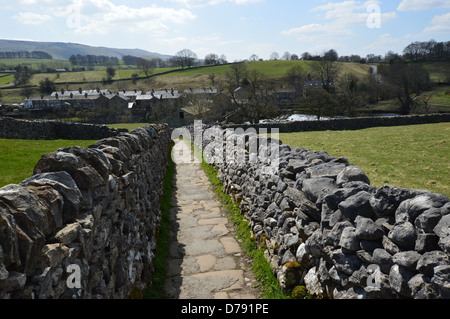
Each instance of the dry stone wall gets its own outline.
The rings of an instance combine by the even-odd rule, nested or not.
[[[358,130],[376,127],[386,127],[410,125],[426,124],[450,122],[450,113],[443,113],[441,114],[420,115],[402,116],[392,116],[344,118],[323,119],[319,121],[304,121],[282,122],[265,123],[253,125],[252,124],[240,125],[235,125],[231,124],[224,126],[228,128],[242,128],[246,129],[251,128],[266,129],[270,130],[275,128],[279,130],[280,133],[285,133],[307,131],[345,130]]]
[[[291,148],[276,140],[268,140],[253,134],[237,135],[236,140],[228,138],[234,133],[217,128],[204,134],[203,145],[207,160],[216,167],[225,192],[232,196],[249,222],[255,239],[263,249],[280,284],[287,292],[299,285],[305,285],[309,292],[321,297],[340,299],[377,299],[404,298],[431,299],[450,298],[450,201],[446,196],[423,190],[405,189],[387,185],[378,188],[371,186],[368,176],[345,158],[335,158],[322,151],[313,151],[302,148]],[[269,163],[265,160],[251,164],[253,159],[269,153],[272,145],[279,150],[278,170],[271,174],[266,174]],[[238,145],[245,145],[245,163],[230,156],[230,150]],[[237,141],[236,146],[230,145],[230,141]],[[192,136],[194,136],[193,127],[189,127]],[[223,159],[218,161],[215,156]]]
[[[9,185],[0,189],[0,298],[127,298],[132,294],[138,295],[151,283],[154,254],[161,217],[159,200],[162,194],[162,187],[168,162],[170,129],[165,125],[140,128],[128,133],[100,140],[87,148],[74,147],[66,148],[42,156],[34,169],[34,175],[17,185]]]
[[[37,120],[33,121],[23,120],[18,120],[6,117],[0,117],[0,138],[13,139],[44,140],[60,139],[79,140],[86,140],[88,139],[97,140],[109,137],[117,136],[120,132],[119,130],[111,128],[105,125],[86,124],[80,123],[63,122],[47,120]]]

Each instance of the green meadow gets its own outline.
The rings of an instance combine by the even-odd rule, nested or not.
[[[94,143],[94,140],[30,140],[8,139],[0,139],[0,187],[10,184],[17,184],[29,177],[32,176],[33,170],[42,155],[56,151],[59,148],[74,146],[86,147]]]
[[[358,166],[368,175],[372,185],[379,187],[387,184],[405,188],[420,189],[426,189],[436,193],[441,193],[450,198],[450,123],[372,128],[355,131],[338,131],[306,132],[279,134],[282,142],[293,147],[302,147],[312,150],[327,151],[331,156],[348,158],[349,162]]]

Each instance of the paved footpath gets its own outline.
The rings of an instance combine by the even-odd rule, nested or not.
[[[233,234],[233,227],[226,217],[209,181],[200,164],[192,163],[190,148],[184,142],[176,141],[174,161],[176,162],[176,171],[174,179],[174,190],[171,214],[172,223],[170,236],[172,241],[169,257],[167,261],[168,274],[164,290],[165,297],[169,299],[254,299],[258,297],[258,292],[254,287],[254,280],[251,273],[248,269],[247,262],[236,239]]]

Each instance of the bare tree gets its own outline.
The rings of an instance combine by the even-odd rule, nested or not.
[[[279,60],[280,57],[278,52],[273,52],[270,57],[270,60],[274,61]]]
[[[405,115],[410,113],[415,105],[415,101],[420,94],[424,91],[431,89],[431,84],[428,72],[424,70],[422,66],[418,64],[408,64],[403,61],[399,60],[387,65],[380,65],[378,69],[388,83],[399,100],[401,104],[401,112]]]
[[[226,72],[226,75],[227,83],[229,83],[230,89],[234,90],[241,86],[241,82],[246,76],[248,72],[247,66],[246,64],[241,62],[242,63],[236,63],[231,65],[229,71]]]
[[[258,61],[259,57],[255,54],[252,54],[249,59],[251,62],[255,62]]]
[[[196,58],[197,60],[197,55],[192,51],[188,49],[184,49],[180,51],[175,55],[175,61],[179,67],[180,66],[183,70],[186,67],[190,68],[194,65]]]
[[[314,61],[312,64],[312,69],[314,73],[322,83],[323,88],[329,93],[332,93],[334,90],[334,82],[339,72],[340,67],[336,62],[330,61],[326,59],[323,59],[319,61]]]
[[[219,56],[217,54],[211,53],[212,54],[208,54],[205,58],[205,65],[217,65],[219,62]]]
[[[247,120],[253,123],[258,123],[260,119],[272,117],[278,114],[278,110],[275,104],[274,97],[272,93],[273,85],[267,76],[258,70],[251,70],[246,73],[246,80],[243,86],[229,92],[235,105],[241,110]],[[229,77],[229,85],[233,85],[234,79]]]
[[[288,83],[296,90],[296,98],[300,98],[303,94],[304,84],[306,77],[306,73],[302,66],[299,64],[292,67],[287,71],[286,75]]]
[[[319,121],[323,116],[334,116],[337,110],[338,104],[332,95],[325,90],[320,88],[314,88],[308,90],[306,99],[303,103],[305,108],[312,114],[316,115]]]
[[[361,87],[359,78],[353,74],[345,74],[340,80],[338,84],[338,98],[341,105],[341,109],[349,116],[356,116],[361,108],[367,106],[369,102],[369,96],[365,90]]]
[[[149,78],[152,73],[153,75],[154,69],[154,65],[151,61],[141,58],[139,58],[137,62],[137,66],[142,70],[147,78]]]
[[[291,60],[291,55],[287,50],[282,56],[282,58],[280,59],[285,60]]]

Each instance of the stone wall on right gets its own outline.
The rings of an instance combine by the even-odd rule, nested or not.
[[[230,160],[230,135],[234,133],[217,128],[213,133],[203,134],[212,138],[202,144],[207,160],[217,169],[224,191],[232,196],[249,222],[255,239],[265,254],[281,286],[288,292],[300,285],[305,285],[309,292],[319,297],[339,299],[389,299],[393,298],[450,299],[450,200],[444,195],[422,190],[405,189],[389,185],[378,187],[371,186],[369,179],[363,171],[345,158],[336,158],[323,151],[313,151],[302,148],[291,148],[276,140],[269,140],[250,134],[235,136],[246,148],[244,161]],[[277,170],[270,172],[267,158],[261,162],[261,156],[269,153],[272,146],[279,148],[279,161]],[[214,156],[222,156],[223,161],[214,160]],[[224,148],[225,139],[228,144]]]

